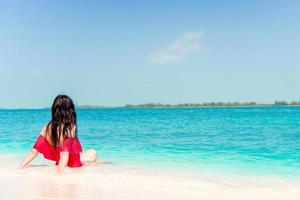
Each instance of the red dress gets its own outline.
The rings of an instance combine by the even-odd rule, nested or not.
[[[60,152],[65,151],[65,152],[69,152],[69,158],[67,166],[70,167],[80,167],[84,164],[80,161],[80,152],[82,152],[82,148],[80,143],[77,137],[71,138],[66,138],[61,146],[57,147],[57,148],[49,144],[45,137],[41,135],[39,135],[33,147],[35,149],[40,153],[43,154],[44,158],[51,160],[56,161],[56,165],[58,165],[60,157]]]

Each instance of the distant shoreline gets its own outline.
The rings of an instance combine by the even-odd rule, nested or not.
[[[120,108],[220,108],[241,107],[277,107],[282,106],[286,107],[291,106],[300,106],[300,101],[287,102],[283,101],[275,101],[274,103],[270,104],[265,104],[253,102],[225,102],[227,103],[221,102],[213,102],[197,104],[195,103],[173,104],[150,103],[144,104],[127,104],[123,106],[95,106],[89,105],[77,106],[78,109],[99,109]]]
[[[221,107],[263,107],[284,106],[300,106],[300,101],[294,101],[290,102],[282,101],[275,101],[274,103],[266,104],[267,103],[247,102],[218,102],[198,103],[192,103],[172,104],[151,103],[141,104],[127,104],[124,106],[109,107],[101,106],[97,106],[87,105],[77,106],[77,108],[84,109],[91,109],[112,108],[200,108]]]
[[[245,107],[296,107],[300,106],[300,101],[293,101],[289,102],[283,101],[276,101],[273,103],[269,103],[245,102],[219,102],[197,103],[193,103],[171,104],[152,103],[140,104],[127,104],[123,106],[104,106],[84,105],[77,105],[76,108],[79,109],[112,109],[133,108],[224,108]],[[0,108],[0,110],[28,110],[33,109],[31,110],[40,109],[50,109],[50,107],[45,107],[43,108]]]

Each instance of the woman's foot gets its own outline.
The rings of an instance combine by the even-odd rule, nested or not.
[[[97,157],[97,153],[95,149],[91,149],[87,150],[81,154],[80,159],[82,163],[90,165],[91,164],[92,164],[96,163]]]

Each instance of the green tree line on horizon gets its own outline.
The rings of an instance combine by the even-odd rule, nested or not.
[[[298,106],[300,105],[300,101],[294,101],[290,102],[284,101],[276,101],[273,103],[269,104],[263,103],[258,103],[253,101],[251,102],[216,102],[196,103],[190,103],[170,104],[155,103],[137,104],[127,104],[123,107],[130,108],[145,108],[164,107],[230,107],[249,106],[294,106]]]

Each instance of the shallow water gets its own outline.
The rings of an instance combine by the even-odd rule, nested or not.
[[[77,109],[78,119],[78,135],[84,149],[91,148],[96,148],[102,159],[111,161],[116,165],[122,165],[144,167],[152,169],[173,169],[181,171],[223,173],[268,175],[298,177],[300,173],[300,107],[254,107],[250,108],[211,108],[131,109]],[[6,154],[23,154],[30,148],[37,137],[42,127],[50,118],[50,112],[47,108],[39,110],[0,110],[0,152],[2,156]]]

